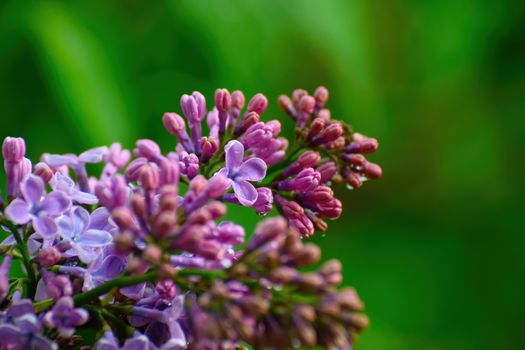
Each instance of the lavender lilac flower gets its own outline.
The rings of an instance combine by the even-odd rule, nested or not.
[[[342,265],[336,260],[328,260],[316,268],[321,256],[320,248],[305,240],[316,232],[328,230],[327,220],[342,216],[342,202],[335,197],[340,183],[353,190],[381,176],[381,168],[364,157],[378,149],[377,141],[352,131],[350,126],[332,118],[326,106],[328,91],[322,86],[310,96],[306,90],[295,90],[291,97],[281,96],[278,103],[296,124],[294,141],[280,136],[281,122],[263,118],[269,102],[263,94],[256,94],[247,103],[243,92],[218,89],[209,108],[205,96],[198,92],[183,95],[180,102],[183,117],[176,112],[164,113],[162,124],[174,138],[174,145],[165,153],[154,140],[138,139],[133,150],[116,143],[94,148],[79,154],[44,154],[35,165],[26,157],[26,144],[22,138],[5,137],[2,147],[7,183],[7,197],[0,200],[0,227],[9,234],[0,245],[0,349],[73,349],[82,346],[95,349],[238,349],[247,344],[255,348],[282,349],[302,346],[350,349],[368,321],[362,313],[363,305],[354,289],[340,287]],[[251,207],[258,215],[276,214],[260,221],[248,241],[244,227],[224,219],[227,209],[236,210],[235,206]],[[86,164],[101,163],[101,174],[89,174]],[[23,276],[14,276],[11,270],[14,262],[23,264]]]

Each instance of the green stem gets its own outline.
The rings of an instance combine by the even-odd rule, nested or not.
[[[134,285],[145,282],[153,282],[156,277],[156,272],[149,272],[145,274],[137,276],[121,276],[106,282],[86,292],[77,295],[73,297],[76,306],[80,306],[88,303],[96,299],[100,296],[104,294],[109,293],[112,289],[117,288],[121,288]]]
[[[100,296],[107,293],[116,288],[122,288],[145,282],[154,282],[156,279],[156,271],[151,271],[143,275],[135,276],[128,276],[122,275],[106,282],[86,292],[77,295],[73,297],[74,302],[76,306],[81,306],[95,300]],[[175,282],[181,284],[184,282],[181,278],[191,276],[198,276],[204,279],[210,280],[215,279],[224,279],[226,275],[225,275],[224,271],[210,271],[194,269],[186,269],[178,271],[178,272],[174,279]],[[46,310],[53,305],[54,301],[53,299],[48,299],[35,303],[35,311],[38,313]]]
[[[28,297],[33,298],[36,292],[37,280],[36,274],[32,264],[30,256],[26,242],[21,237],[17,227],[11,222],[3,218],[2,218],[0,222],[3,225],[7,227],[14,237],[17,243],[20,252],[22,256],[22,261],[27,271],[30,283],[28,289]]]

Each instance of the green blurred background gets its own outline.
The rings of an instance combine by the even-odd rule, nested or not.
[[[249,95],[262,91],[273,103],[264,117],[281,119],[289,135],[293,127],[274,104],[278,95],[300,86],[311,91],[320,83],[331,90],[330,106],[334,116],[353,124],[356,130],[380,139],[380,151],[370,159],[383,165],[385,177],[354,192],[339,189],[345,205],[344,217],[331,225],[327,236],[314,238],[323,247],[324,258],[339,257],[345,264],[345,282],[355,286],[366,303],[372,326],[360,337],[357,349],[525,349],[525,316],[523,203],[525,66],[525,1],[434,1],[138,1],[3,1],[0,5],[0,136],[25,136],[31,158],[37,159],[42,152],[74,152],[118,140],[131,147],[137,137],[154,138],[167,151],[174,141],[162,128],[160,117],[164,111],[179,111],[179,95],[198,89],[210,98],[215,88],[243,89]],[[229,215],[252,228],[257,219],[250,211],[237,210]]]

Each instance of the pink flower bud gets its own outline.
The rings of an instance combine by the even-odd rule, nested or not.
[[[213,137],[201,137],[200,142],[200,148],[202,153],[201,158],[203,162],[207,161],[212,155],[216,153],[219,147],[219,145],[217,139]]]
[[[112,217],[116,224],[123,230],[133,230],[135,227],[135,218],[133,214],[129,208],[125,207],[117,207],[119,208],[115,208],[112,212]]]
[[[272,217],[264,220],[257,225],[248,245],[248,251],[252,251],[276,239],[281,236],[285,236],[288,226],[288,225],[285,219],[281,217]]]
[[[306,168],[301,171],[294,180],[294,189],[298,192],[308,192],[313,190],[320,184],[321,174],[316,171],[312,168]]]
[[[325,128],[313,141],[313,143],[317,145],[322,144],[327,144],[331,142],[336,140],[338,138],[343,135],[343,130],[342,125],[338,122],[333,122]]]
[[[260,115],[266,110],[268,104],[268,100],[267,99],[263,94],[259,93],[258,93],[251,99],[249,103],[247,108],[248,112],[254,112]]]
[[[34,170],[34,174],[38,176],[47,184],[51,180],[53,176],[53,172],[52,169],[45,163],[41,162],[35,165]]]
[[[297,106],[299,105],[299,102],[303,96],[307,96],[308,94],[306,90],[302,89],[297,89],[293,91],[292,96],[292,100],[294,105]]]
[[[159,169],[155,164],[149,163],[142,168],[139,175],[139,181],[145,190],[149,191],[150,190],[154,190],[158,188],[160,184],[160,180]]]
[[[6,137],[3,142],[2,149],[2,153],[5,160],[11,162],[20,162],[25,155],[26,151],[26,147],[25,142],[23,138],[13,137]]]
[[[236,90],[231,94],[232,102],[232,107],[239,109],[239,110],[243,108],[245,103],[245,99],[244,95],[241,90]]]
[[[161,153],[159,147],[154,141],[146,139],[141,139],[143,140],[139,140],[135,143],[137,148],[133,151],[137,157],[143,157],[149,160],[154,160],[159,157]]]
[[[321,165],[316,169],[321,175],[320,183],[324,183],[330,181],[337,172],[337,167],[335,163],[333,162],[328,162]]]
[[[252,206],[258,214],[265,214],[272,210],[273,197],[272,190],[266,187],[259,187],[261,188],[257,188],[258,197],[254,204]]]
[[[50,247],[43,248],[38,254],[36,260],[43,266],[48,267],[52,266],[56,264],[60,261],[62,256],[59,250],[52,246],[48,246]]]
[[[186,117],[190,123],[199,123],[202,119],[198,118],[200,117],[199,112],[199,107],[194,97],[186,94],[184,94],[181,98],[180,102],[183,113]]]
[[[232,98],[228,90],[226,89],[216,89],[214,97],[215,105],[218,111],[226,111],[230,109],[232,104]]]
[[[315,107],[315,99],[311,96],[305,95],[301,97],[297,106],[300,111],[308,114],[312,113]]]
[[[209,179],[205,187],[204,191],[208,197],[214,199],[222,196],[230,186],[229,179],[221,175],[215,175]]]
[[[249,112],[243,116],[241,120],[235,129],[235,135],[239,136],[240,135],[242,134],[253,125],[254,125],[259,122],[260,118],[258,114],[254,112]]]
[[[169,133],[175,136],[180,136],[183,130],[185,131],[185,124],[184,120],[181,116],[176,113],[165,113],[162,118],[162,121],[164,126]]]
[[[319,212],[322,216],[332,219],[335,219],[339,217],[342,213],[342,204],[338,199],[334,198],[332,200],[318,204]]]
[[[159,175],[160,185],[174,185],[178,184],[179,176],[179,169],[178,162],[167,158],[162,158],[160,164]]]
[[[327,89],[325,87],[321,86],[320,86],[315,90],[314,95],[316,102],[317,107],[322,108],[325,104],[327,101],[329,97],[329,93]]]
[[[325,119],[321,118],[318,117],[313,120],[310,126],[310,129],[307,136],[308,139],[311,140],[313,139],[320,134],[320,133],[325,127],[326,123]]]
[[[382,174],[382,170],[380,166],[374,163],[367,162],[365,166],[364,167],[364,174],[367,178],[371,180],[379,178]]]

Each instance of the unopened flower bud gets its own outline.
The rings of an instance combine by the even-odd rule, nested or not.
[[[323,108],[323,107],[326,103],[329,97],[329,93],[327,89],[323,86],[320,86],[315,90],[314,95],[316,102],[316,107],[319,109]]]
[[[185,124],[184,120],[181,116],[176,113],[171,112],[173,113],[165,113],[162,118],[162,121],[164,126],[169,133],[175,136],[180,136],[182,131],[185,130]]]
[[[334,176],[337,172],[337,167],[335,163],[333,162],[328,162],[321,165],[316,169],[321,175],[320,183],[324,183],[330,181]]]
[[[244,95],[241,90],[236,90],[231,94],[232,102],[232,107],[239,109],[239,110],[243,108],[245,103],[245,99]]]
[[[158,280],[164,281],[165,280],[170,280],[174,278],[177,274],[177,268],[167,263],[161,263],[158,269],[157,276]]]
[[[321,256],[321,252],[320,248],[316,245],[312,243],[307,243],[303,245],[303,246],[300,252],[294,256],[294,262],[299,266],[309,266],[315,263],[319,260]]]
[[[43,266],[48,267],[52,266],[56,264],[61,260],[62,256],[59,250],[52,246],[51,246],[44,248],[38,253],[37,257],[37,261]]]
[[[279,205],[284,216],[288,218],[289,219],[296,219],[300,217],[302,215],[304,215],[304,210],[302,206],[296,202],[295,201],[287,200],[283,198],[280,196],[275,196],[275,200]]]
[[[149,160],[156,160],[161,153],[160,148],[154,141],[147,139],[141,139],[136,142],[136,147],[137,147],[134,151],[134,152],[137,157],[143,157]]]
[[[131,232],[127,231],[123,231],[115,237],[114,242],[114,244],[116,251],[125,254],[130,253],[134,247],[135,242],[135,238],[133,234]]]
[[[134,229],[135,221],[133,213],[126,207],[116,207],[112,212],[112,217],[116,224],[123,230],[132,230]]]
[[[146,164],[141,170],[139,176],[139,181],[144,189],[148,191],[154,190],[158,188],[160,183],[160,177],[158,167],[154,164]]]
[[[297,279],[298,275],[299,277],[299,272],[295,269],[291,267],[285,266],[281,266],[272,271],[270,278],[276,283],[285,285],[290,283]]]
[[[227,209],[226,205],[221,202],[217,201],[211,201],[204,207],[209,214],[211,220],[216,220],[222,217],[226,214]]]
[[[40,162],[35,165],[34,170],[34,174],[38,176],[42,179],[45,184],[49,183],[53,176],[53,172],[52,170],[46,163]]]
[[[215,105],[218,111],[226,111],[230,109],[232,104],[232,98],[228,90],[226,89],[216,89],[214,97]]]
[[[154,245],[148,245],[144,251],[142,253],[142,257],[144,261],[150,264],[155,264],[159,263],[162,257],[162,252],[160,248],[158,246]]]
[[[298,192],[308,192],[313,190],[319,185],[321,177],[320,173],[311,168],[306,168],[301,171],[293,181],[294,189]]]
[[[325,119],[321,118],[315,118],[310,125],[310,128],[308,132],[307,137],[310,141],[311,140],[318,136],[320,133],[325,127],[326,123]]]
[[[321,109],[317,114],[317,118],[319,118],[325,120],[325,122],[329,121],[331,118],[331,114],[330,110],[326,109]]]
[[[365,158],[362,154],[358,154],[347,153],[343,154],[343,160],[349,164],[356,166],[363,167],[367,162]]]
[[[367,162],[364,167],[364,174],[367,178],[371,180],[379,178],[382,174],[382,170],[380,166],[374,163]]]
[[[359,311],[363,309],[363,304],[354,288],[348,287],[339,291],[336,296],[338,302],[341,306],[343,308],[354,311]]]
[[[280,95],[278,99],[278,103],[281,108],[290,116],[295,119],[296,112],[293,105],[292,101],[288,96],[284,95]]]
[[[341,136],[336,139],[328,144],[325,145],[326,148],[332,150],[342,150],[344,147],[346,143],[346,139],[342,136]]]
[[[337,198],[333,198],[332,200],[326,202],[318,203],[318,207],[319,211],[322,216],[327,218],[334,219],[339,218],[342,213],[342,204]]]
[[[179,176],[179,165],[177,161],[166,158],[162,158],[160,162],[159,175],[159,181],[161,185],[174,185],[178,184]]]
[[[248,112],[254,112],[260,115],[266,110],[268,104],[268,100],[267,99],[263,94],[259,93],[258,93],[251,99],[249,103],[247,108]]]
[[[155,289],[159,296],[164,299],[167,300],[171,301],[176,295],[177,291],[177,287],[176,286],[171,279],[165,279],[167,280],[162,280],[156,284]]]
[[[252,251],[258,248],[275,239],[280,236],[285,234],[288,225],[285,219],[281,217],[275,217],[266,219],[259,223],[256,227],[253,235],[248,245],[248,251]]]
[[[110,147],[108,153],[106,157],[106,162],[111,164],[117,169],[122,169],[129,161],[131,156],[130,151],[126,149],[122,149],[122,145],[119,143],[113,143]]]
[[[260,118],[258,114],[254,112],[249,112],[243,116],[241,120],[235,128],[234,134],[238,136],[242,134],[249,128],[253,125],[259,122]]]
[[[201,161],[205,162],[209,160],[217,151],[219,147],[218,140],[213,137],[201,137],[200,141],[201,157]]]
[[[321,132],[313,141],[314,145],[327,144],[335,140],[338,138],[343,135],[343,130],[342,125],[338,122],[333,122],[325,128]]]
[[[297,89],[293,91],[292,96],[293,105],[298,106],[299,102],[300,102],[301,98],[308,95],[308,93],[306,90],[302,89]]]
[[[305,95],[300,98],[298,105],[297,104],[298,108],[301,112],[309,114],[313,112],[315,105],[315,99],[311,96]]]
[[[271,211],[272,207],[273,199],[273,195],[271,189],[267,187],[260,187],[256,189],[258,194],[257,199],[253,205],[252,206],[258,214],[265,214]]]
[[[351,186],[353,188],[358,188],[362,186],[362,182],[360,174],[357,173],[349,169],[345,169],[343,172],[343,175],[347,184]]]
[[[266,315],[269,309],[269,305],[268,301],[256,296],[249,296],[251,297],[246,297],[241,300],[242,305],[253,315],[257,317],[260,316]]]
[[[164,211],[159,214],[155,218],[153,222],[154,231],[158,236],[159,238],[164,237],[174,232],[176,228],[177,224],[177,218],[175,213],[173,212]]]
[[[180,102],[182,111],[190,123],[193,124],[200,123],[206,114],[206,110],[205,99],[203,95],[195,91],[191,96],[186,94],[182,95]]]
[[[324,280],[319,274],[315,273],[305,273],[298,280],[300,289],[306,292],[311,292],[316,291],[320,289],[324,286]]]
[[[6,137],[3,142],[2,147],[2,153],[5,161],[12,162],[20,162],[24,158],[26,151],[26,147],[25,142],[23,138],[13,137]]]

